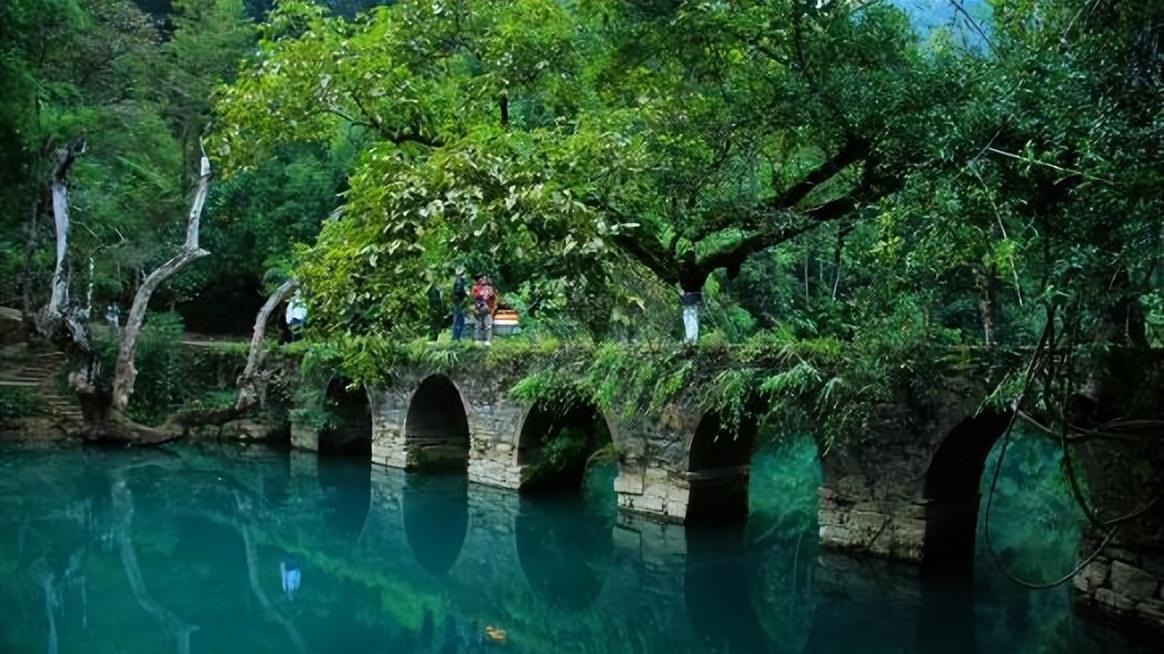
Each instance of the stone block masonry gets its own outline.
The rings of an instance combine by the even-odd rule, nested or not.
[[[523,422],[530,408],[508,397],[498,381],[467,375],[427,375],[417,370],[404,372],[392,387],[372,389],[369,393],[372,415],[372,462],[379,465],[416,470],[449,469],[466,470],[470,482],[516,490],[521,484],[521,467],[517,462],[517,449]]]
[[[822,479],[819,491],[819,533],[821,547],[917,563],[927,570],[972,571],[981,483],[986,457],[1009,423],[1009,414],[980,410],[984,388],[956,379],[915,397],[907,394],[874,408],[861,424],[862,432],[835,443],[821,458]],[[378,466],[410,469],[453,468],[465,472],[470,482],[506,489],[521,488],[524,462],[518,453],[535,449],[533,408],[509,395],[509,381],[467,370],[443,373],[419,369],[399,371],[390,387],[370,389],[371,459]],[[704,411],[682,392],[651,415],[604,416],[618,455],[618,475],[613,484],[622,520],[647,518],[658,523],[688,523],[699,520],[743,518],[747,513],[749,464],[755,444],[755,425],[726,426],[714,413]],[[1073,580],[1079,606],[1109,615],[1130,616],[1164,630],[1164,506],[1158,506],[1135,526],[1121,525],[1120,541],[1111,545]],[[1094,503],[1103,516],[1119,515],[1143,503],[1141,483],[1125,489],[1113,483],[1128,466],[1127,459],[1083,459],[1089,480]],[[319,437],[314,431],[294,425],[291,440],[296,449],[319,450]],[[648,548],[651,527],[616,532]],[[1149,451],[1134,461],[1147,461],[1153,471],[1163,468]],[[1086,553],[1096,544],[1085,540],[1080,553]]]
[[[1126,543],[1118,542],[1110,545],[1073,578],[1076,605],[1083,611],[1106,615],[1114,614],[1132,619],[1156,630],[1164,630],[1164,544],[1139,548],[1131,547]],[[1086,538],[1081,541],[1080,556],[1086,556],[1099,544],[1095,538]]]

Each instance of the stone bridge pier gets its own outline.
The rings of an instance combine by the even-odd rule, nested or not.
[[[747,517],[749,467],[757,436],[755,419],[746,416],[738,425],[727,425],[717,413],[700,411],[693,403],[680,400],[668,404],[656,415],[635,416],[616,420],[611,430],[619,458],[615,489],[621,510],[670,522],[729,521]]]
[[[980,498],[979,489],[986,457],[1006,428],[1010,416],[1003,413],[978,413],[978,395],[945,398],[921,412],[905,403],[885,406],[868,419],[863,435],[836,445],[823,456],[819,514],[821,546],[867,553],[949,569],[972,570]]]
[[[940,566],[972,566],[979,500],[978,490],[986,457],[1006,427],[1008,414],[978,412],[982,390],[952,383],[949,390],[934,394],[919,409],[918,402],[904,401],[884,406],[866,420],[864,434],[836,445],[823,455],[819,510],[821,546]],[[619,473],[615,485],[620,509],[666,521],[687,523],[704,521],[741,519],[748,514],[749,465],[757,442],[757,426],[752,418],[733,425],[714,412],[702,412],[692,402],[677,401],[665,406],[658,415],[624,418],[611,428],[619,454]]]
[[[329,381],[326,394],[337,407],[338,423],[320,431],[292,425],[292,444],[298,449],[352,452],[361,442],[374,464],[403,469],[464,471],[469,482],[507,489],[521,489],[527,467],[538,461],[547,431],[564,415],[604,422],[618,454],[618,474],[613,485],[621,513],[672,523],[743,520],[748,513],[749,468],[759,431],[753,417],[732,421],[715,412],[701,410],[693,398],[680,393],[656,412],[628,415],[603,414],[592,408],[550,411],[512,398],[509,378],[467,370],[439,372],[417,368],[400,372],[388,388],[354,389]],[[987,389],[969,380],[951,379],[920,397],[905,395],[871,410],[859,433],[840,440],[821,455],[822,480],[819,490],[819,533],[821,546],[922,564],[923,573],[953,573],[966,580],[973,567],[981,483],[986,457],[1004,432],[1010,415],[979,410]],[[1074,582],[1084,603],[1103,610],[1133,614],[1164,627],[1164,504],[1154,504],[1136,527],[1127,526]],[[1160,474],[1146,476],[1147,486],[1120,472],[1137,465],[1154,472],[1164,469],[1158,444],[1152,440],[1135,456],[1083,456],[1093,498],[1105,516],[1119,515],[1119,507],[1136,507],[1135,496],[1146,488],[1159,494]],[[1085,534],[1081,556],[1091,550],[1100,534]]]
[[[544,407],[514,399],[509,393],[511,380],[494,374],[476,374],[473,370],[444,373],[415,368],[398,372],[390,386],[354,390],[333,380],[327,384],[326,398],[336,423],[322,429],[292,426],[292,444],[296,449],[350,453],[360,450],[352,444],[360,433],[371,461],[378,465],[420,471],[465,472],[470,482],[507,489],[520,489],[525,480],[522,471],[541,460],[543,441],[555,430],[569,426],[580,427],[589,433],[610,431],[609,424],[595,408],[584,404],[565,407]],[[578,469],[572,480],[580,484],[582,471]]]
[[[411,370],[399,375],[393,387],[369,390],[372,418],[372,461],[377,464],[404,469],[466,471],[469,481],[497,487],[516,489],[521,485],[521,469],[517,455],[523,423],[531,407],[508,397],[507,387],[495,377],[461,373],[427,374],[423,371]]]

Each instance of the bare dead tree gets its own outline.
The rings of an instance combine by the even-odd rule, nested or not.
[[[135,295],[125,327],[122,331],[111,396],[112,408],[118,412],[124,412],[132,395],[137,373],[134,363],[137,340],[141,330],[150,299],[157,288],[165,281],[193,262],[210,254],[199,246],[199,239],[201,216],[208,192],[211,169],[209,160],[204,152],[201,158],[199,181],[187,220],[186,240],[178,253],[148,275]]]
[[[68,174],[74,163],[86,151],[86,140],[81,138],[57,150],[51,183],[51,193],[55,235],[55,261],[49,301],[36,318],[36,329],[41,335],[69,349],[74,347],[89,350],[88,326],[71,305],[69,290],[70,282],[69,237],[70,226]]]
[[[238,378],[237,382],[239,393],[235,406],[236,410],[246,410],[258,404],[258,378],[264,356],[263,342],[270,317],[273,312],[286,298],[289,294],[299,287],[298,281],[292,278],[284,282],[270,295],[257,314],[253,330],[247,362],[243,372]]]
[[[67,173],[86,148],[85,140],[79,139],[58,150],[51,183],[56,246],[56,256],[49,302],[38,314],[35,327],[38,332],[66,351],[82,355],[88,363],[69,375],[70,383],[78,395],[85,420],[85,438],[92,440],[113,440],[142,445],[158,444],[185,436],[193,427],[208,425],[221,426],[244,415],[258,405],[260,372],[264,356],[263,343],[269,318],[275,310],[299,284],[293,279],[281,284],[266,301],[257,315],[246,367],[238,380],[239,394],[234,406],[226,409],[178,414],[157,428],[143,426],[129,419],[126,414],[138,374],[134,364],[137,344],[152,295],[167,280],[195,261],[209,255],[199,242],[202,215],[209,189],[211,166],[205,153],[201,156],[198,184],[187,216],[185,240],[173,256],[146,276],[135,294],[120,340],[111,389],[102,388],[98,381],[97,359],[89,336],[88,321],[90,298],[82,306],[71,301],[69,188]]]

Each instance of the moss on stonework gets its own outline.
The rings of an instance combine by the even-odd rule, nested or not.
[[[674,401],[702,412],[714,412],[727,429],[751,417],[775,420],[791,431],[812,430],[824,450],[836,439],[858,431],[863,419],[877,404],[906,402],[921,407],[951,379],[968,378],[990,389],[1004,380],[1003,373],[1022,357],[1012,352],[908,343],[889,348],[879,340],[844,342],[828,337],[804,340],[776,330],[759,333],[740,343],[729,343],[712,333],[693,346],[668,342],[596,342],[586,338],[568,341],[532,336],[496,338],[489,347],[470,341],[394,341],[378,337],[344,334],[325,341],[303,341],[286,348],[286,356],[299,357],[306,376],[341,376],[361,384],[391,388],[400,375],[412,370],[451,375],[463,372],[491,380],[515,398],[527,403],[585,403],[621,416],[652,415]],[[1004,403],[1013,393],[1012,385],[1001,384],[992,401]]]

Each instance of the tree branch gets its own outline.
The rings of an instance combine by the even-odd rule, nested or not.
[[[148,275],[135,295],[121,339],[112,390],[112,406],[115,411],[124,413],[133,390],[137,372],[134,366],[136,345],[152,293],[167,279],[178,272],[190,263],[210,254],[199,247],[200,220],[209,188],[211,169],[209,160],[203,152],[200,164],[200,178],[187,220],[186,240],[180,251],[169,260]]]
[[[855,193],[836,199],[807,212],[791,214],[800,218],[797,224],[784,226],[773,230],[758,230],[746,236],[732,248],[720,251],[698,260],[698,268],[708,274],[719,268],[726,268],[732,277],[736,276],[746,259],[756,253],[791,240],[824,224],[848,216],[862,204]]]
[[[362,121],[356,119],[340,111],[333,106],[328,108],[329,112],[341,117],[354,124],[360,124],[375,130],[387,140],[397,145],[409,142],[420,144],[432,148],[438,148],[444,145],[441,139],[425,135],[421,131],[415,124],[406,131],[399,128],[392,129],[385,125],[380,116],[367,110],[357,94],[352,93],[351,98],[360,112],[366,119]]]
[[[677,284],[679,279],[677,262],[672,251],[665,249],[656,241],[652,235],[636,231],[618,233],[613,240],[625,253],[649,269],[663,281],[670,284]]]
[[[264,353],[262,345],[270,316],[278,305],[283,302],[288,295],[300,286],[298,280],[291,278],[280,285],[268,298],[261,308],[256,317],[246,366],[237,381],[239,392],[235,407],[238,411],[248,409],[257,403],[258,394],[256,381]]]
[[[850,140],[832,157],[821,164],[809,173],[797,183],[775,197],[767,204],[770,209],[791,209],[811,193],[815,188],[834,177],[847,167],[864,159],[869,151],[869,143],[861,141]]]

